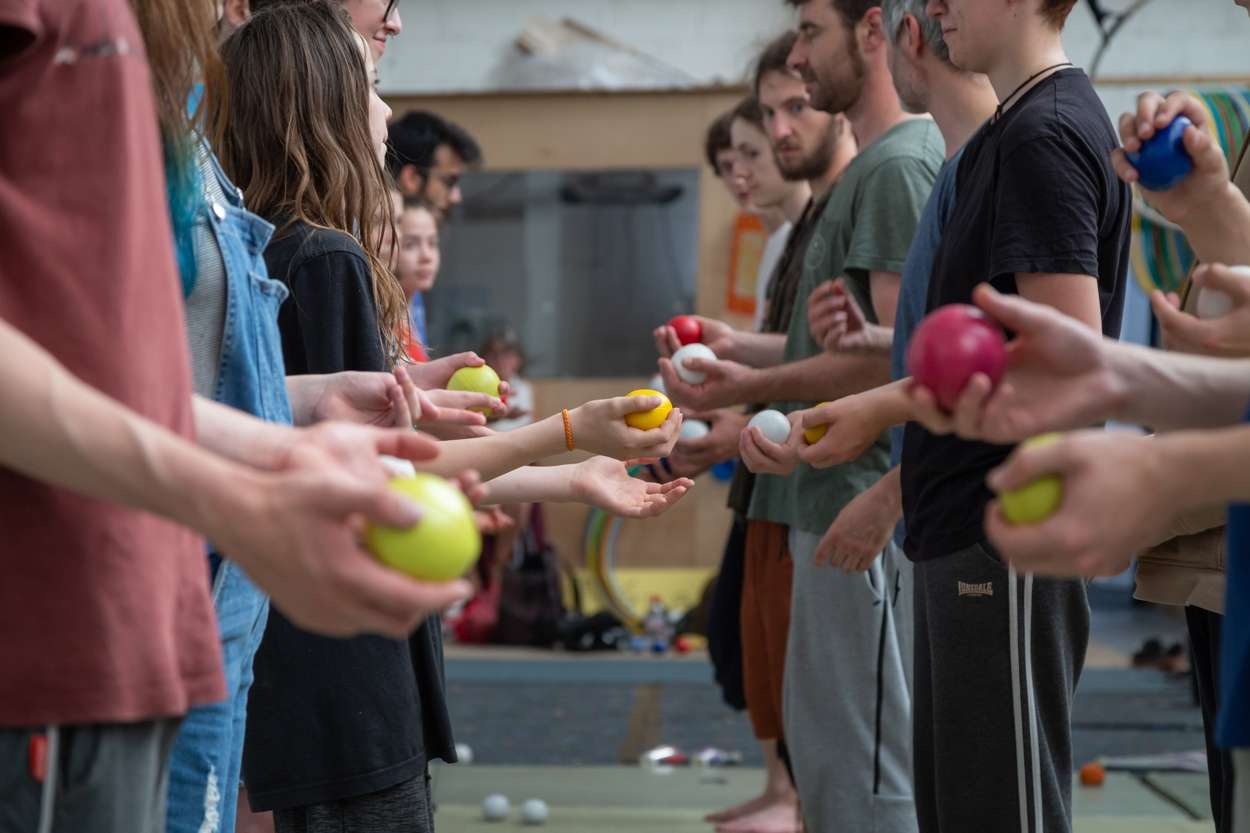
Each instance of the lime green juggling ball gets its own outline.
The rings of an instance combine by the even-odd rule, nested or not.
[[[1047,519],[1057,510],[1063,499],[1063,487],[1061,479],[1055,475],[1046,475],[1018,489],[1002,492],[998,498],[1005,518],[1014,525],[1025,525],[1039,523]],[[1062,437],[1057,433],[1050,433],[1031,438],[1023,443],[1023,447],[1035,447],[1053,443]]]
[[[483,365],[479,367],[464,367],[456,371],[452,376],[447,386],[447,390],[486,394],[493,397],[500,397],[501,380],[497,373],[489,365]],[[490,414],[490,409],[474,408],[473,411],[485,414]]]
[[[419,473],[414,477],[393,478],[389,486],[402,493],[420,507],[423,517],[417,524],[407,529],[397,529],[370,524],[366,531],[366,545],[371,552],[387,565],[423,581],[444,582],[460,578],[477,562],[481,551],[481,539],[469,501],[455,485],[435,475]]]

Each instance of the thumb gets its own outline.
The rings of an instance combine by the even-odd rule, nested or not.
[[[701,372],[716,376],[720,376],[719,360],[696,358],[690,358],[683,361],[684,368],[696,372]]]
[[[1045,328],[1049,322],[1051,315],[1059,315],[1049,311],[1048,307],[1028,301],[1018,295],[1004,295],[988,284],[981,284],[974,291],[973,299],[978,307],[1003,327],[1020,335],[1035,333]]]
[[[300,491],[305,495],[309,506],[329,518],[344,518],[359,514],[377,524],[398,528],[408,528],[419,522],[423,514],[418,506],[395,489],[390,488],[385,479],[367,480],[354,476],[315,450],[297,449],[296,453],[302,460],[303,471],[298,473]],[[315,462],[318,466],[308,469]]]
[[[376,434],[376,449],[380,453],[416,462],[432,460],[438,456],[439,450],[437,443],[423,435],[411,430],[389,430],[377,429]]]
[[[636,413],[652,410],[661,406],[662,400],[657,396],[651,395],[647,396],[628,396],[615,398],[608,401],[609,409],[614,416],[621,417]]]
[[[485,365],[485,361],[473,351],[468,351],[453,355],[450,359],[451,364],[460,367],[477,367]]]
[[[1045,445],[1029,447],[1020,446],[1014,451],[1005,464],[992,471],[987,478],[987,482],[991,489],[999,494],[1023,487],[1047,475],[1062,475],[1071,469],[1075,462],[1069,449],[1068,441],[1061,439]]]

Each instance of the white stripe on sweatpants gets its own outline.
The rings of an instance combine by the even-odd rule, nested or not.
[[[1009,620],[1010,652],[1020,814],[1020,833],[1043,833],[1040,778],[1040,746],[1038,742],[1036,709],[1031,648],[1033,575],[1026,573],[1023,584],[1024,599],[1023,628],[1024,659],[1023,664],[1024,690],[1023,697],[1021,690],[1021,664],[1019,647],[1021,632],[1017,590],[1019,577],[1015,569],[1009,567]],[[1029,762],[1032,768],[1033,826],[1029,825],[1029,786],[1026,771],[1024,719],[1021,705],[1028,710],[1028,726]]]
[[[1018,798],[1020,810],[1020,833],[1029,833],[1027,804],[1027,796],[1021,699],[1017,590],[1018,577],[1014,568],[1009,567],[1009,618],[1010,660],[1012,680],[1012,690],[1018,781]]]
[[[1025,578],[1024,587],[1025,598],[1024,617],[1025,674],[1029,716],[1030,738],[1032,758],[1033,806],[1034,814],[1034,833],[1043,833],[1042,818],[1042,798],[1040,772],[1040,744],[1037,728],[1037,713],[1034,688],[1034,679],[1031,649],[1033,576],[1030,572]]]

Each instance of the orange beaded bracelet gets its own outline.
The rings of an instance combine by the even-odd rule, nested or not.
[[[563,409],[562,413],[565,437],[567,450],[571,452],[575,450],[575,446],[570,413],[567,409]]]

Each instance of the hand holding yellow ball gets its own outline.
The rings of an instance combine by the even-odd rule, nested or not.
[[[625,420],[628,425],[639,430],[650,430],[660,427],[667,419],[673,408],[670,400],[662,393],[649,389],[637,389],[626,395],[630,397],[655,397],[661,400],[661,405],[651,410],[633,413],[626,415]]]

